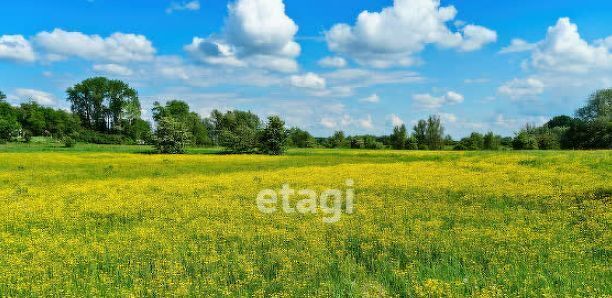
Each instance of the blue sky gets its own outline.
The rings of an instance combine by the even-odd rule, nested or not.
[[[0,23],[0,88],[14,105],[31,98],[45,105],[67,108],[64,89],[88,77],[101,75],[124,80],[139,90],[146,118],[153,101],[183,99],[204,116],[214,108],[252,110],[260,115],[279,114],[291,125],[301,126],[319,136],[327,136],[337,129],[352,133],[389,134],[394,124],[405,123],[411,127],[414,121],[432,114],[441,115],[448,133],[460,138],[472,131],[490,131],[510,135],[526,123],[540,124],[556,114],[572,114],[594,89],[612,87],[612,1],[588,1],[380,0],[327,1],[275,0],[126,1],[96,0],[44,1],[25,0],[2,3]]]

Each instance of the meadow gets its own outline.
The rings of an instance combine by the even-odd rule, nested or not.
[[[586,296],[603,297],[612,295],[611,240],[612,151],[450,152],[335,150],[290,150],[285,156],[218,155],[214,149],[188,150],[190,154],[173,156],[149,154],[150,149],[136,146],[105,146],[83,145],[68,149],[45,145],[0,145],[0,296],[159,296],[352,297],[413,297]],[[257,209],[256,196],[261,189],[278,189],[286,183],[297,189],[344,189],[346,179],[354,180],[355,212],[330,225],[322,222],[322,214],[263,214]]]

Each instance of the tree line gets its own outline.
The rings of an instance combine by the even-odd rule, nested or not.
[[[455,141],[451,136],[447,135],[439,117],[434,115],[416,122],[410,131],[405,125],[396,126],[390,135],[381,136],[367,135],[346,136],[343,131],[338,131],[328,138],[318,138],[298,127],[286,128],[283,120],[277,116],[270,116],[264,122],[253,112],[236,110],[223,112],[215,110],[205,119],[192,110],[185,101],[172,100],[163,104],[156,102],[152,109],[153,124],[141,118],[141,106],[137,91],[124,82],[100,77],[94,77],[83,81],[67,89],[67,100],[70,104],[70,111],[44,107],[31,100],[15,107],[5,101],[6,95],[0,91],[0,142],[18,141],[29,142],[35,136],[46,136],[62,141],[69,147],[78,142],[104,144],[153,144],[157,151],[163,153],[183,153],[188,146],[221,146],[229,153],[258,153],[275,155],[282,154],[288,147],[307,148],[330,148],[424,150],[491,150],[612,149],[612,89],[598,90],[590,96],[585,106],[577,110],[575,116],[556,116],[542,126],[527,125],[512,137],[503,137],[490,132],[483,134],[474,131],[467,137]]]

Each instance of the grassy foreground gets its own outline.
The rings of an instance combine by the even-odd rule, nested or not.
[[[143,148],[127,147],[117,150],[94,146],[69,150],[0,146],[0,296],[226,296],[408,296],[431,297],[454,296],[612,296],[611,235],[612,152],[608,151],[586,152],[429,152],[296,150],[283,157],[200,154],[172,156],[142,154]],[[256,207],[256,196],[260,190],[290,184],[294,189],[345,189],[345,179],[355,180],[355,213],[334,224],[322,223],[323,214],[261,214]]]

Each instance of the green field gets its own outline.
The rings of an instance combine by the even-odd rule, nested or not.
[[[611,240],[612,151],[519,152],[448,152],[333,150],[290,150],[286,156],[220,155],[213,149],[192,149],[186,156],[153,155],[148,147],[79,145],[70,149],[51,144],[13,145],[0,145],[0,287],[0,296],[246,296],[395,297],[590,296],[603,297],[612,295]],[[320,210],[315,214],[260,213],[255,197],[264,188],[280,189],[286,183],[296,189],[309,188],[319,192],[331,188],[346,189],[345,180],[354,180],[354,214],[343,214],[339,222],[327,225]]]

